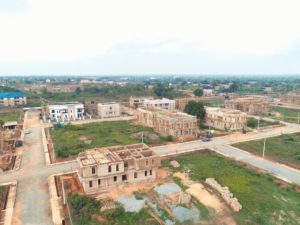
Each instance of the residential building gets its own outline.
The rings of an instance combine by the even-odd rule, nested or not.
[[[152,107],[156,107],[169,110],[175,110],[175,100],[171,100],[166,98],[161,98],[163,99],[145,99],[143,105],[143,107],[150,108],[148,107],[154,108]]]
[[[143,107],[144,103],[144,100],[147,99],[153,99],[153,97],[147,97],[143,96],[137,97],[131,96],[129,100],[129,104],[131,108],[136,108]]]
[[[246,127],[247,121],[247,114],[238,110],[222,108],[212,107],[205,107],[206,111],[205,122],[206,125],[216,129],[223,130],[241,130]]]
[[[280,101],[283,103],[294,105],[296,105],[300,106],[300,93],[293,93],[292,92],[282,95],[281,96]]]
[[[270,100],[258,97],[240,97],[242,98],[237,98],[225,101],[225,108],[236,109],[247,113],[253,115],[258,115],[265,114],[269,112],[271,107],[271,102]]]
[[[26,95],[20,92],[7,92],[3,93],[0,93],[0,106],[11,107],[19,105],[22,105],[27,104],[27,100]]]
[[[78,102],[72,102],[68,103],[62,103],[54,105],[48,105],[46,111],[47,114],[50,120],[58,122],[59,121],[66,121],[77,120],[81,120],[85,118],[84,113],[84,105]]]
[[[161,158],[157,155],[145,144],[134,144],[133,145],[96,148],[79,153],[77,160],[79,165],[79,170],[78,174],[79,179],[82,184],[84,189],[87,194],[91,194],[106,190],[113,187],[120,186],[130,183],[139,182],[152,181],[156,178],[156,174],[161,162]]]
[[[136,111],[138,111],[137,120],[140,124],[151,127],[156,131],[160,133],[165,136],[171,136],[176,139],[180,139],[180,140],[193,138],[197,136],[198,132],[198,125],[196,117],[182,112],[176,111],[172,111],[156,108],[140,108]]]
[[[203,89],[203,96],[212,96],[214,93],[214,89]]]
[[[100,118],[104,118],[117,117],[121,116],[121,108],[119,103],[112,102],[110,103],[98,103],[97,108],[98,115]]]

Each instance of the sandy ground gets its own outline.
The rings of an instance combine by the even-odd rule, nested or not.
[[[232,225],[236,224],[236,223],[234,219],[231,215],[232,213],[230,209],[228,208],[226,204],[215,195],[206,190],[204,186],[200,183],[197,183],[189,179],[188,175],[187,174],[176,172],[178,173],[174,173],[174,176],[180,178],[185,186],[187,186],[186,192],[193,196],[194,197],[200,202],[207,207],[211,208],[215,211],[216,215],[216,220],[218,220],[218,224],[223,225]]]

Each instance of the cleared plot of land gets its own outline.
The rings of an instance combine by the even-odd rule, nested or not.
[[[281,163],[300,168],[300,132],[295,134],[286,135],[284,134],[276,137],[268,138],[266,141],[265,157],[272,159]],[[239,143],[232,146],[251,152],[258,155],[262,156],[263,147],[264,143],[264,139],[260,140]]]
[[[194,180],[204,180],[205,178],[212,177],[216,179],[222,186],[228,186],[231,192],[237,197],[243,208],[240,212],[234,213],[235,218],[239,224],[295,224],[300,224],[300,193],[296,191],[296,186],[292,186],[285,183],[279,183],[279,181],[269,175],[255,172],[254,170],[240,165],[236,162],[218,155],[212,152],[204,152],[195,154],[178,157],[176,160],[180,163],[180,167],[172,170],[184,172],[188,169],[191,170],[190,177]],[[165,161],[164,164],[168,165],[169,161]]]
[[[126,121],[118,121],[114,122],[110,122],[94,123],[79,125],[67,125],[61,128],[56,127],[50,130],[51,137],[54,145],[54,149],[57,157],[65,157],[77,155],[78,153],[90,148],[99,147],[111,146],[118,145],[126,145],[138,143],[142,141],[142,135],[144,143],[151,145],[156,144],[161,144],[166,141],[171,139],[161,136],[157,133],[154,132],[152,128],[144,127],[139,125],[135,125],[130,122]]]
[[[12,112],[8,113],[4,113],[2,114],[1,112],[0,116],[0,120],[5,121],[3,122],[14,121],[18,121],[20,117],[20,112]]]
[[[272,115],[269,115],[269,117],[287,122],[294,123],[298,123],[298,117],[300,114],[300,109],[294,109],[281,107],[275,106],[273,106],[272,109]]]

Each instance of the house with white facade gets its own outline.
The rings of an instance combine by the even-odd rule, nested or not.
[[[67,121],[78,120],[82,120],[85,118],[84,115],[84,106],[82,103],[76,102],[72,102],[70,103],[63,103],[52,105],[48,105],[47,108],[47,114],[50,120],[58,122],[59,121]]]
[[[143,105],[143,107],[148,108],[160,108],[170,110],[175,110],[175,100],[167,99],[168,98],[163,98],[161,99],[145,99]]]

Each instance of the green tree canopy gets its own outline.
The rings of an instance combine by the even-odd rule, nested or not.
[[[206,111],[202,102],[190,101],[189,101],[187,105],[185,107],[184,112],[189,114],[192,115],[196,116],[198,119],[203,120],[205,116],[206,112]]]
[[[202,96],[203,94],[203,89],[202,88],[198,88],[196,89],[195,89],[193,93],[194,93],[195,96]]]

